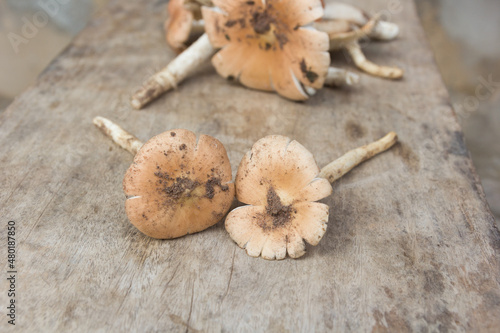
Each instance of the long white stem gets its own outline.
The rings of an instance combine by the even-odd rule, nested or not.
[[[356,42],[352,42],[345,45],[345,47],[351,56],[356,66],[362,70],[372,75],[388,79],[400,79],[404,74],[403,70],[397,67],[379,66],[368,60],[366,58],[361,49],[360,45]]]
[[[357,84],[359,81],[360,77],[358,74],[342,69],[333,67],[329,67],[325,81],[325,86],[329,86],[338,87],[345,85],[351,86]]]
[[[350,151],[321,169],[319,176],[328,180],[333,183],[335,181],[340,178],[356,166],[370,158],[392,147],[397,141],[397,135],[395,132],[391,132],[377,141]]]
[[[139,109],[155,99],[165,92],[175,87],[205,61],[211,57],[216,52],[211,44],[207,35],[203,34],[199,39],[167,65],[164,69],[154,75],[132,96],[131,103],[134,108]]]
[[[124,149],[135,155],[143,145],[141,141],[133,135],[129,133],[122,128],[118,125],[114,123],[110,120],[102,117],[97,117],[93,119],[93,123],[107,136],[114,142]]]

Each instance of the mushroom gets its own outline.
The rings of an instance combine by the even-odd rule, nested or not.
[[[188,2],[185,0],[171,0],[167,6],[168,18],[164,24],[167,42],[175,51],[180,52],[185,49],[190,38],[194,36],[203,34],[204,30],[204,24],[201,18],[201,5],[194,1]]]
[[[173,88],[204,61],[213,55],[212,63],[220,75],[231,80],[237,80],[249,88],[267,91],[274,91],[287,98],[298,101],[306,100],[327,82],[337,82],[344,80],[348,85],[356,81],[356,75],[341,75],[336,71],[329,72],[330,57],[328,52],[329,46],[328,35],[313,28],[310,24],[322,16],[323,10],[320,0],[285,1],[271,0],[265,1],[213,0],[214,7],[202,7],[202,11],[206,32],[196,41],[161,71],[150,78],[132,98],[132,106],[139,109],[169,89]]]
[[[404,73],[402,69],[395,67],[381,66],[377,65],[366,59],[359,44],[359,40],[367,38],[371,38],[388,41],[396,38],[399,33],[398,25],[380,20],[380,15],[376,15],[371,17],[360,9],[353,6],[337,2],[328,2],[325,7],[325,13],[321,20],[314,22],[315,28],[328,33],[330,41],[330,51],[345,49],[349,53],[357,67],[370,74],[376,76],[389,79],[400,79]]]
[[[326,232],[329,213],[329,208],[326,204],[315,202],[330,195],[333,191],[330,183],[339,178],[360,163],[389,148],[397,142],[397,136],[393,131],[374,143],[353,150],[328,165],[320,171],[311,153],[299,143],[283,136],[275,135],[266,137],[256,142],[248,153],[244,156],[238,169],[235,182],[237,200],[248,205],[233,209],[226,218],[225,226],[231,238],[252,257],[262,257],[269,260],[284,259],[287,253],[292,258],[298,258],[305,254],[306,249],[303,240],[312,245],[317,245]]]
[[[105,118],[98,117],[93,120],[95,125],[122,147],[135,154],[133,163],[126,173],[123,182],[123,188],[127,198],[125,206],[127,215],[131,223],[143,233],[151,237],[161,239],[170,239],[205,230],[220,221],[228,211],[234,198],[234,184],[232,183],[231,166],[225,149],[221,142],[211,136],[201,135],[197,138],[193,132],[183,129],[174,129],[155,136],[143,145],[137,138]]]

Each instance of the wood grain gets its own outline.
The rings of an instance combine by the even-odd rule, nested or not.
[[[112,1],[28,89],[0,117],[0,214],[4,236],[8,220],[18,222],[18,329],[25,332],[125,332],[182,332],[333,331],[372,332],[498,331],[500,327],[500,238],[459,127],[411,0],[400,1],[402,10],[391,18],[401,26],[402,35],[396,42],[366,44],[366,55],[375,62],[405,68],[405,80],[394,82],[363,76],[359,87],[338,90],[324,89],[306,103],[293,103],[273,94],[249,90],[218,77],[208,63],[184,83],[142,111],[133,111],[127,100],[138,85],[175,55],[165,44],[162,29],[165,1]],[[133,157],[112,144],[92,125],[92,118],[101,114],[115,121],[143,140],[168,129],[185,128],[219,138],[228,150],[234,173],[243,154],[260,138],[271,133],[291,136],[312,151],[321,167],[350,149],[369,142],[394,129],[401,139],[396,147],[360,166],[335,183],[333,197],[323,201],[331,207],[328,231],[322,241],[301,259],[272,262],[249,257],[229,239],[222,222],[204,232],[169,241],[153,240],[139,233],[126,219],[121,181]],[[2,279],[0,297],[2,331],[6,328],[7,281]],[[388,8],[388,1],[357,1],[372,11]],[[341,53],[334,55],[335,63],[352,68]],[[0,247],[5,255],[6,237],[1,236]]]

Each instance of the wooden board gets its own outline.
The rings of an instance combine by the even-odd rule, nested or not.
[[[420,25],[412,1],[401,1],[401,11],[391,17],[403,30],[398,42],[369,44],[365,51],[374,62],[404,67],[407,76],[399,83],[363,76],[359,87],[341,90],[324,89],[306,103],[294,103],[268,93],[252,91],[218,77],[208,63],[177,89],[139,113],[128,105],[129,96],[143,80],[175,55],[163,42],[164,1],[112,1],[38,79],[35,85],[22,94],[0,117],[0,204],[2,257],[7,256],[7,221],[16,221],[17,233],[16,328],[24,332],[155,331],[227,332],[400,331],[498,331],[500,327],[500,238],[454,113]],[[350,149],[378,138],[392,129],[400,135],[399,145],[362,165],[334,184],[334,196],[323,201],[331,207],[328,231],[322,241],[301,259],[273,262],[251,258],[231,241],[222,223],[197,234],[170,241],[153,240],[141,234],[126,220],[121,180],[133,157],[113,144],[90,123],[95,115],[107,116],[144,140],[167,129],[184,128],[218,137],[227,147],[234,173],[241,158],[256,140],[268,134],[284,134],[297,140],[313,152],[320,167]],[[2,332],[7,328],[8,282],[2,277],[0,300]],[[372,11],[389,8],[387,1],[358,1]]]

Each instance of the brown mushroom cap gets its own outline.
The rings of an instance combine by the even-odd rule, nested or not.
[[[152,138],[139,150],[125,176],[123,183],[124,191],[128,198],[126,202],[126,212],[132,224],[145,234],[154,238],[169,239],[201,231],[217,223],[227,213],[234,198],[234,184],[230,182],[232,178],[230,163],[225,149],[221,142],[214,138],[206,135],[201,135],[197,143],[196,134],[184,129],[176,129],[161,134]]]
[[[268,91],[276,91],[281,95],[294,100],[306,100],[309,96],[307,88],[320,89],[323,85],[330,62],[330,57],[328,51],[329,43],[327,34],[306,26],[322,16],[323,10],[320,0],[305,0],[279,1],[275,0],[259,1],[225,0],[213,0],[214,8],[202,7],[206,32],[214,48],[222,48],[211,60],[220,76],[237,79],[244,85],[251,88]]]
[[[186,44],[189,38],[194,18],[194,13],[184,7],[184,0],[170,0],[167,7],[168,18],[165,24],[166,39],[168,44],[172,46],[175,50],[180,51],[186,48]]]
[[[317,177],[320,171],[311,153],[304,147],[296,141],[291,141],[288,137],[274,135],[266,137],[258,141],[244,157],[239,167],[236,178],[236,191],[238,200],[249,205],[238,208],[230,212],[226,220],[226,228],[233,240],[251,256],[257,257],[261,255],[266,259],[284,259],[287,252],[293,259],[302,256],[305,252],[304,238],[310,245],[317,245],[326,230],[329,210],[327,205],[315,202],[331,194],[332,188],[330,184],[326,179]]]

